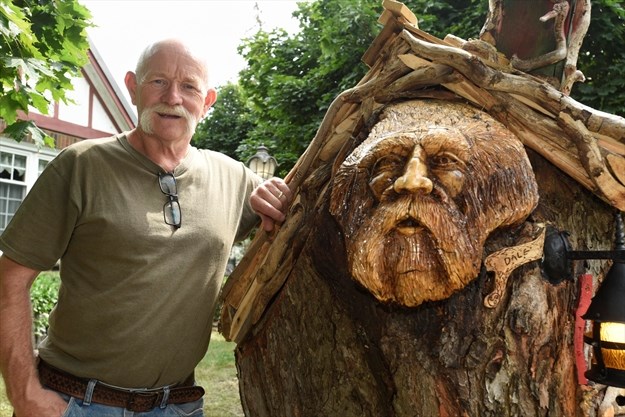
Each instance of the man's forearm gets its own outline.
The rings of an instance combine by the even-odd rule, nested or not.
[[[9,398],[14,405],[18,402],[27,400],[32,389],[40,388],[34,359],[32,339],[32,314],[29,291],[32,283],[38,273],[22,266],[5,257],[0,257],[0,367]]]

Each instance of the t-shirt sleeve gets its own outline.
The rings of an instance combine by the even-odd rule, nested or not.
[[[74,198],[70,195],[71,169],[66,168],[71,161],[71,154],[63,152],[50,163],[42,173],[18,209],[8,226],[0,237],[0,249],[6,256],[23,265],[36,270],[46,270],[52,268],[65,251],[74,228],[78,214],[78,209]]]

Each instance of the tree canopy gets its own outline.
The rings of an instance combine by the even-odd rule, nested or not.
[[[260,30],[239,47],[239,52],[247,62],[247,67],[241,71],[238,83],[220,87],[220,97],[214,110],[202,124],[195,137],[196,145],[222,151],[241,160],[246,160],[255,152],[257,145],[264,143],[280,163],[278,175],[284,176],[307,147],[333,99],[341,92],[354,86],[368,71],[360,59],[380,30],[377,20],[382,10],[381,0],[317,0],[299,4],[295,16],[300,20],[300,31],[293,36],[282,30],[265,31]],[[615,93],[625,88],[625,50],[613,46],[625,44],[625,10],[619,0],[598,0],[593,3],[592,22],[578,61],[578,66],[588,79],[587,84],[578,84],[572,94],[573,98],[589,106],[615,114],[625,114],[625,96]],[[404,4],[418,16],[420,29],[441,38],[450,33],[465,39],[477,38],[486,18],[489,3],[484,0],[405,0]]]
[[[236,132],[241,135],[232,139],[240,141],[238,146],[229,146],[226,151],[236,148],[236,153],[229,155],[245,160],[255,152],[257,145],[262,143],[269,148],[279,162],[282,174],[290,169],[310,141],[333,98],[343,90],[352,86],[365,74],[366,68],[359,60],[379,29],[376,22],[379,11],[379,3],[369,0],[358,0],[347,2],[332,0],[322,0],[309,3],[299,3],[299,9],[295,13],[300,22],[300,32],[292,36],[283,30],[267,32],[260,30],[239,47],[239,53],[247,60],[247,67],[241,72],[236,96],[227,94],[234,86],[227,86],[220,89],[221,100],[206,120],[196,137],[209,138],[202,143],[214,149],[220,136],[216,131],[223,122],[218,120],[222,114],[216,110],[220,107],[239,108],[242,113],[237,116],[238,121],[246,123],[246,128]],[[237,100],[237,104],[225,103],[229,99]]]
[[[48,114],[51,103],[58,101],[67,102],[66,92],[73,89],[71,78],[80,75],[80,68],[87,63],[87,51],[89,46],[85,29],[91,25],[89,11],[75,0],[58,0],[48,1],[26,0],[0,0],[0,117],[7,125],[3,134],[20,141],[30,134],[36,143],[53,146],[53,141],[31,121],[18,121],[19,111],[27,113],[31,107],[44,114]]]

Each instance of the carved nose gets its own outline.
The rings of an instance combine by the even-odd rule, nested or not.
[[[416,149],[415,150],[412,157],[406,165],[404,174],[395,181],[393,187],[396,193],[417,193],[428,194],[432,192],[433,185],[432,181],[427,177],[428,173],[427,166],[423,160],[422,150]]]

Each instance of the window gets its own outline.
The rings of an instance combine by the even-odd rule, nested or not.
[[[38,169],[37,176],[39,176],[43,171],[49,162],[49,160],[39,159],[38,162]]]
[[[26,194],[26,184],[25,179],[27,159],[25,155],[21,155],[4,152],[0,152],[0,231],[4,230],[10,221]]]
[[[0,233],[6,228],[19,206],[34,183],[45,167],[53,158],[59,152],[52,150],[46,150],[44,151],[28,148],[29,144],[21,144],[14,147],[3,144],[0,153]]]

